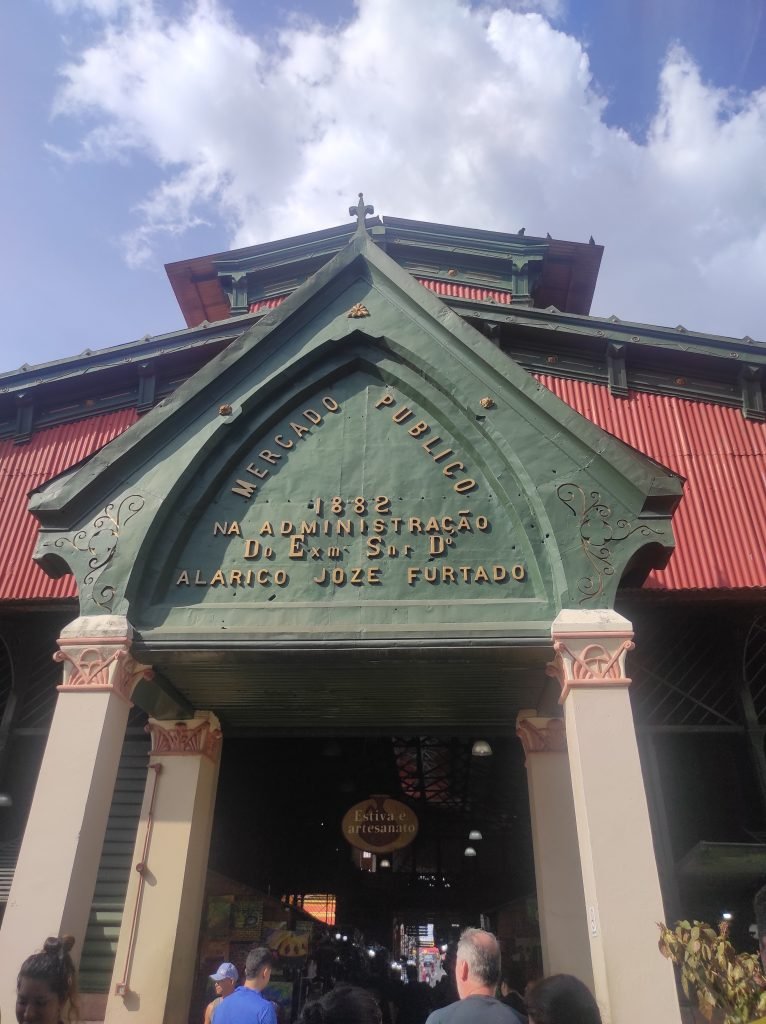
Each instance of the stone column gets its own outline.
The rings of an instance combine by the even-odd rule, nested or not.
[[[546,974],[573,973],[593,989],[593,979],[575,815],[564,722],[563,718],[539,717],[534,709],[520,712],[517,721],[517,734],[525,750],[530,806],[538,908],[544,970]]]
[[[210,712],[198,712],[188,722],[150,721],[147,727],[152,739],[152,753],[133,860],[135,868],[129,881],[113,976],[107,1001],[105,1024],[130,1021],[134,1024],[187,1024],[195,967],[221,747],[221,734],[217,718]]]
[[[88,920],[133,690],[139,679],[151,676],[151,669],[130,657],[132,629],[123,616],[98,616],[79,618],[63,629],[55,659],[63,664],[63,676],[6,911],[0,934],[0,1011],[7,1020],[14,1019],[16,976],[22,959],[40,949],[47,936],[68,933],[75,937],[74,957],[80,956]]]
[[[608,1024],[644,1024],[648,1021],[681,1022],[672,965],[659,954],[657,922],[663,920],[663,907],[628,690],[630,680],[625,673],[625,654],[633,648],[631,623],[613,611],[563,610],[552,624],[555,658],[549,670],[561,683],[563,704],[596,997]]]

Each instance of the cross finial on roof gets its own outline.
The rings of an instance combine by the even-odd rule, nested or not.
[[[349,216],[357,216],[357,232],[366,233],[366,216],[371,216],[375,213],[373,205],[365,205],[364,200],[363,193],[360,191],[358,205],[349,207]]]

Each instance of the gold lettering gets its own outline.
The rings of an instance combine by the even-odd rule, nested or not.
[[[288,450],[294,447],[294,442],[291,440],[285,442],[283,435],[280,434],[275,436],[274,440],[275,444]]]
[[[402,523],[402,519],[398,517],[393,517],[391,520],[391,527],[395,533],[399,533]]]
[[[475,582],[479,583],[482,582],[489,582],[489,576],[487,572],[484,567],[480,565],[477,568],[475,574]]]
[[[459,566],[458,571],[462,574],[464,582],[470,583],[470,579],[471,567],[467,566]]]
[[[264,522],[259,533],[260,536],[274,536],[274,531],[272,525],[269,520]]]
[[[277,461],[282,459],[282,456],[267,449],[265,449],[258,453],[258,457],[272,465],[277,463]]]
[[[437,582],[437,568],[434,566],[431,567],[427,566],[423,568],[423,577],[425,581],[433,584]]]
[[[496,565],[493,568],[493,581],[497,583],[503,582],[507,579],[508,575],[507,569],[504,566]]]
[[[377,566],[373,567],[368,567],[367,572],[367,582],[371,585],[378,585],[382,583],[381,574],[382,571],[380,567]]]
[[[246,468],[245,466],[247,472],[259,479],[265,479],[269,475],[269,471],[258,467],[254,463],[250,463]]]
[[[374,498],[375,512],[380,515],[390,515],[391,507],[391,500],[386,496],[377,496]]]
[[[242,584],[242,572],[239,570],[231,570],[229,577],[229,583],[233,586]]]
[[[327,550],[327,554],[329,558],[336,560],[342,559],[342,552],[340,546],[330,546]]]
[[[318,525],[316,519],[310,523],[302,520],[299,532],[303,535],[313,536],[317,534]]]
[[[516,564],[512,566],[511,572],[512,576],[515,581],[523,581],[526,577],[526,571],[524,566],[520,564]]]
[[[346,573],[344,569],[340,567],[335,567],[331,573],[331,579],[334,585],[344,585],[346,581]]]
[[[260,552],[261,546],[259,541],[251,539],[247,539],[245,542],[244,558],[248,560],[257,558]]]
[[[180,574],[176,583],[177,586],[183,584],[188,586],[190,584],[188,571],[184,570]]]
[[[441,525],[442,532],[447,534],[451,534],[455,532],[454,519],[450,516],[446,516],[442,518]]]
[[[307,556],[304,548],[304,538],[301,536],[296,534],[290,538],[288,557],[297,560],[302,560]]]
[[[422,448],[430,455],[433,447],[441,441],[440,436],[436,435],[430,439],[426,442],[422,444]]]
[[[443,581],[456,582],[454,568],[450,566],[442,566],[442,575]]]
[[[408,434],[414,438],[417,438],[430,431],[430,427],[426,422],[421,420],[410,428],[408,430]]]
[[[476,526],[479,531],[486,532],[489,528],[489,521],[487,517],[483,515],[476,516]]]
[[[459,532],[473,532],[471,524],[469,520],[465,515],[461,515],[459,519],[457,528]]]
[[[231,492],[240,495],[246,499],[250,499],[257,489],[257,485],[250,484],[250,483],[241,479],[237,479],[236,482],[237,486],[231,487]]]
[[[300,440],[304,434],[310,434],[310,429],[298,423],[291,421],[289,424],[289,426],[294,432]]]
[[[443,470],[443,475],[449,478],[454,478],[454,469],[464,470],[465,466],[461,461],[457,460],[448,464]],[[434,456],[435,461],[439,460]]]
[[[303,411],[302,415],[306,419],[311,423],[315,425],[321,424],[322,420],[322,416],[312,409],[310,408]]]
[[[455,484],[453,489],[460,494],[469,493],[477,488],[477,483],[474,479],[466,478]]]
[[[344,520],[338,519],[336,522],[336,533],[338,536],[353,535],[353,524],[352,520]]]
[[[408,521],[410,533],[418,534],[422,533],[422,524],[421,520],[417,517],[411,517]]]
[[[367,555],[368,559],[373,559],[381,557],[383,543],[381,539],[377,537],[372,537],[367,540]]]
[[[440,536],[431,536],[429,539],[429,553],[432,558],[443,554],[446,550],[446,541]]]
[[[331,412],[335,413],[339,412],[341,408],[339,404],[332,396],[326,396],[322,399],[322,403],[327,410]]]
[[[198,568],[195,573],[195,577],[194,584],[198,586],[207,586],[207,581],[202,578],[201,574]]]
[[[214,574],[210,582],[210,586],[214,586],[220,584],[226,586],[226,582],[224,574],[220,568]]]
[[[392,416],[393,423],[402,424],[408,421],[413,415],[412,411],[407,406],[402,406]]]
[[[435,462],[439,462],[451,455],[454,454],[453,450],[450,448],[446,448],[432,457]]]
[[[290,521],[285,520],[280,522],[280,535],[287,536],[294,532],[294,524]]]
[[[364,573],[362,567],[353,567],[350,571],[350,583],[353,585],[361,585],[364,581]]]
[[[269,571],[266,569],[261,569],[256,572],[256,581],[259,585],[263,586],[267,586],[269,583]]]
[[[440,525],[438,519],[435,517],[430,517],[427,522],[425,529],[425,533],[438,533],[440,530]]]
[[[407,572],[407,579],[408,585],[413,585],[417,580],[417,576],[420,575],[421,570],[416,567],[408,567]]]
[[[282,569],[279,569],[274,572],[274,583],[278,586],[282,587],[286,585],[288,581],[288,577],[286,571]]]
[[[386,524],[385,520],[377,519],[373,521],[373,531],[377,534],[385,534],[386,530]]]
[[[326,568],[322,568],[321,572],[319,577],[314,577],[312,581],[319,585],[323,585],[327,583],[328,579],[328,572]]]
[[[375,403],[375,408],[379,409],[385,406],[393,405],[395,400],[392,394],[386,393]]]
[[[228,530],[228,522],[221,523],[216,521],[214,525],[213,531],[213,535],[225,535]]]

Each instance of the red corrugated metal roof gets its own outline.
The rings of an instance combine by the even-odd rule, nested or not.
[[[666,570],[651,573],[645,587],[670,591],[766,588],[766,424],[744,419],[739,409],[651,394],[633,393],[627,398],[615,398],[606,387],[539,374],[537,379],[582,415],[686,478],[684,497],[674,518],[677,547]],[[38,431],[27,444],[15,445],[12,440],[0,442],[0,512],[4,526],[0,534],[0,601],[53,600],[77,596],[72,577],[50,580],[32,561],[37,524],[27,509],[27,494],[35,487],[92,454],[139,419],[132,408]]]
[[[135,409],[128,409],[43,429],[35,433],[29,441],[18,445],[11,440],[0,441],[0,515],[3,521],[0,536],[0,601],[22,601],[58,599],[76,597],[76,589],[73,577],[68,576],[55,580],[48,577],[32,560],[38,524],[27,508],[27,494],[37,486],[92,454],[139,419]]]
[[[468,286],[458,283],[425,279],[416,277],[415,279],[426,288],[443,297],[461,298],[476,301],[488,301],[503,304],[512,304],[512,298],[511,291],[494,290],[485,288]],[[287,296],[283,295],[261,300],[250,304],[249,313],[256,313],[266,309],[272,309],[281,304]]]
[[[536,374],[538,380],[588,419],[686,478],[684,496],[674,517],[676,548],[666,570],[652,572],[644,587],[665,590],[766,588],[766,578],[766,424],[745,419],[738,409],[708,403],[646,393],[631,393],[628,398],[613,397],[606,386]]]

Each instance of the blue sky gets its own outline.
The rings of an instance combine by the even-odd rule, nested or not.
[[[0,9],[4,54],[0,114],[4,158],[0,164],[4,325],[0,371],[180,328],[183,323],[162,267],[167,262],[340,223],[359,188],[380,213],[585,240],[592,234],[607,247],[593,313],[766,340],[766,174],[766,11],[757,0],[530,0],[471,4],[450,0],[378,0],[277,3],[249,0],[5,0]]]

